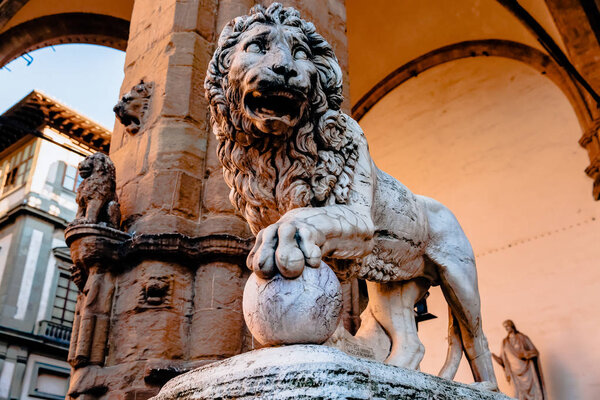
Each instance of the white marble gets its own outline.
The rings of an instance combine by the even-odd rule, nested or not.
[[[435,200],[414,194],[399,181],[377,168],[370,154],[366,137],[358,124],[341,110],[343,75],[332,48],[310,22],[302,20],[297,10],[274,3],[267,8],[260,6],[253,8],[250,16],[242,16],[224,27],[207,72],[205,86],[225,180],[231,189],[230,199],[256,235],[256,242],[248,257],[247,265],[258,276],[266,280],[279,274],[290,279],[300,276],[307,265],[315,267],[325,258],[340,277],[357,277],[367,280],[370,314],[381,329],[360,330],[357,337],[374,342],[373,349],[384,349],[378,332],[386,332],[391,343],[385,363],[418,370],[425,350],[418,337],[413,307],[433,285],[440,285],[450,309],[449,352],[439,376],[453,379],[464,351],[475,379],[496,387],[491,356],[483,330],[475,260],[470,243],[452,212]],[[265,312],[271,312],[269,301],[263,305]],[[306,43],[311,48],[301,49],[296,43]],[[290,343],[292,335],[278,343]],[[274,320],[266,326],[278,326]],[[286,332],[295,331],[288,326]]]
[[[294,345],[256,350],[205,366],[174,378],[167,383],[153,400],[184,400],[235,399],[239,400],[262,399],[268,400],[325,399],[329,400],[346,399],[364,400],[368,399],[455,400],[510,400],[503,394],[479,389],[473,386],[446,380],[420,372],[353,357],[331,347],[314,345]]]
[[[264,345],[274,345],[304,343],[310,343],[319,344],[325,342],[334,332],[340,319],[342,304],[342,295],[340,283],[334,273],[325,263],[321,262],[318,268],[309,267],[305,268],[300,276],[294,279],[288,279],[278,274],[269,280],[259,278],[256,274],[252,274],[246,284],[243,297],[243,312],[246,323],[254,338]]]

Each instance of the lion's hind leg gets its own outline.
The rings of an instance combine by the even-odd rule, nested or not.
[[[435,201],[427,198],[423,198],[427,208],[430,231],[430,241],[426,249],[426,256],[436,265],[440,280],[440,286],[454,317],[458,322],[465,354],[468,359],[475,381],[489,383],[491,388],[497,386],[487,340],[482,329],[482,323],[480,301],[474,255],[470,244],[454,215],[446,207]]]
[[[107,210],[108,220],[109,224],[118,229],[120,227],[121,217],[120,205],[117,201],[111,200],[107,205]]]
[[[404,282],[398,282],[380,283],[367,281],[367,285],[369,297],[369,308],[373,316],[386,332],[390,338],[392,343],[390,352],[385,362],[392,365],[417,370],[424,355],[425,349],[418,337],[414,312],[414,305],[422,297],[430,285],[425,285],[419,280],[411,280]]]

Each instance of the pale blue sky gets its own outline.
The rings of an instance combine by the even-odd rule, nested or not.
[[[0,115],[34,89],[37,89],[107,128],[112,131],[114,124],[114,114],[112,109],[119,99],[119,91],[123,78],[124,52],[102,46],[75,44],[71,44],[43,48],[29,53],[34,59],[29,67],[23,58],[19,58],[6,65],[11,71],[0,69]]]

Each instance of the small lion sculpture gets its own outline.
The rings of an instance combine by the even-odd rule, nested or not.
[[[148,109],[149,109],[153,86],[153,82],[144,82],[143,79],[140,83],[134,86],[131,91],[123,95],[120,101],[114,106],[113,110],[121,123],[125,126],[127,131],[132,134],[139,132],[143,125]]]
[[[98,152],[87,157],[79,163],[78,168],[79,174],[83,179],[77,190],[76,200],[78,208],[75,220],[69,225],[92,224],[103,224],[118,229],[120,226],[121,214],[117,196],[115,191],[116,187],[115,167],[109,157],[102,153]]]
[[[270,278],[278,272],[290,280],[299,276],[305,266],[318,267],[322,258],[332,267],[340,279],[355,277],[367,280],[369,304],[362,317],[376,321],[379,331],[388,334],[391,345],[386,363],[418,370],[424,352],[415,327],[414,306],[432,285],[440,285],[450,308],[449,352],[439,376],[454,378],[463,350],[467,357],[475,379],[479,386],[495,390],[497,386],[487,341],[482,330],[480,303],[474,257],[470,244],[453,214],[437,201],[411,193],[405,186],[376,167],[369,153],[366,139],[358,124],[340,110],[342,99],[342,74],[331,46],[316,31],[314,25],[301,19],[297,10],[275,3],[266,8],[256,5],[247,16],[238,17],[225,26],[208,69],[205,87],[225,179],[230,188],[230,200],[246,219],[257,239],[247,259],[248,267],[261,277]],[[367,335],[361,327],[356,336]]]

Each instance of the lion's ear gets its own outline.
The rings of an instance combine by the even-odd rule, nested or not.
[[[232,20],[226,24],[221,33],[218,40],[218,47],[223,47],[223,46],[227,40],[232,34],[234,30],[234,27],[237,21],[240,17],[235,18],[237,19]]]

